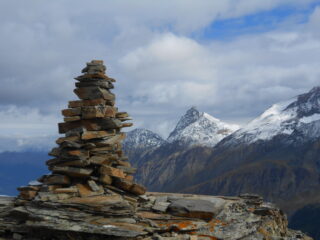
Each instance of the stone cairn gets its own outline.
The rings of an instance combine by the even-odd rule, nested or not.
[[[77,80],[74,92],[81,100],[69,101],[68,108],[63,110],[64,122],[59,124],[59,133],[66,135],[57,139],[58,147],[53,148],[49,155],[55,157],[46,162],[51,174],[42,176],[38,181],[43,184],[17,188],[20,192],[19,198],[26,200],[61,200],[73,197],[84,197],[98,195],[115,193],[127,195],[142,195],[146,191],[144,187],[133,182],[133,175],[137,169],[131,167],[127,157],[124,156],[121,146],[121,142],[125,137],[125,133],[121,132],[122,128],[132,126],[132,123],[126,123],[124,122],[131,119],[127,112],[119,112],[115,105],[115,95],[109,91],[114,88],[113,84],[115,80],[105,75],[106,68],[101,60],[92,60],[82,71],[83,75],[75,78]]]

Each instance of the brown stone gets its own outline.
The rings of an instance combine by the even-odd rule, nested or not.
[[[101,175],[99,179],[100,182],[108,185],[111,185],[113,180],[111,179],[113,178],[108,175]]]
[[[90,190],[92,189],[89,188],[89,186],[82,184],[76,184],[76,186],[81,197],[85,197],[89,196],[94,195],[94,192]]]
[[[70,167],[66,166],[64,167],[54,166],[52,169],[53,172],[56,173],[60,173],[65,174],[69,176],[76,177],[89,177],[90,175],[93,171],[92,169],[82,168]]]
[[[61,137],[56,140],[57,145],[58,144],[61,144],[66,141],[75,141],[73,142],[81,140],[80,139],[80,137],[76,136],[71,136],[69,137]]]
[[[37,191],[29,190],[23,190],[25,191],[21,191],[19,195],[20,198],[28,200],[32,200],[37,194]]]
[[[129,114],[126,112],[117,112],[116,115],[117,118],[125,118],[129,117]]]
[[[78,193],[78,189],[75,187],[70,187],[68,188],[57,188],[52,191],[55,193]]]
[[[60,148],[56,148],[58,147],[54,148],[47,154],[51,156],[58,157],[59,156],[61,152]]]
[[[116,109],[113,107],[109,106],[105,106],[105,113],[104,117],[109,117],[114,118],[116,114]]]
[[[57,175],[50,175],[45,177],[43,181],[43,183],[50,185],[55,185],[59,184],[60,185],[69,185],[70,183],[70,178],[64,175],[60,175],[56,174]]]
[[[100,174],[105,175],[107,175],[120,178],[125,178],[125,176],[126,176],[122,170],[108,166],[102,165],[100,168]]]
[[[103,138],[111,135],[110,134],[110,133],[106,131],[87,131],[82,134],[81,139],[86,140],[94,139],[99,138]]]
[[[132,189],[133,184],[132,182],[127,180],[123,179],[116,178],[114,182],[113,181],[113,185],[121,189],[126,191],[130,191],[131,187]]]
[[[132,188],[130,189],[130,193],[131,192],[137,195],[141,195],[145,194],[146,190],[147,189],[143,186],[138,184],[133,184]]]
[[[121,121],[117,119],[107,118],[101,118],[103,119],[85,120],[80,121],[66,122],[60,123],[58,124],[59,128],[59,133],[65,133],[69,131],[74,129],[83,127],[89,131],[105,130],[109,130],[113,129],[120,128],[122,125]]]
[[[105,130],[109,130],[119,128],[121,127],[121,121],[120,121],[116,119],[111,119],[99,118],[101,119],[83,120],[82,121],[82,125],[89,131]]]
[[[71,161],[65,161],[57,163],[48,164],[48,161],[47,164],[49,166],[53,166],[53,165],[62,167],[66,166],[81,167],[85,167],[90,165],[90,161],[86,160],[75,160]]]
[[[137,169],[135,168],[123,166],[119,166],[116,168],[120,169],[124,172],[128,174],[134,174],[135,173]]]
[[[104,193],[104,192],[103,188],[102,188],[97,187],[100,189],[96,191],[92,191],[92,190],[89,185],[83,184],[76,184],[76,186],[78,189],[79,195],[82,197],[86,197],[99,195]]]
[[[65,117],[64,120],[65,122],[69,122],[81,120],[81,117],[79,116],[75,116],[71,117]]]
[[[82,127],[81,121],[71,121],[73,122],[68,122],[58,123],[59,131],[60,134],[62,134],[74,129]]]
[[[42,186],[36,186],[31,185],[27,186],[22,186],[17,188],[18,191],[39,191],[41,187]]]
[[[78,82],[74,85],[77,85],[75,86],[79,88],[88,87],[92,87],[94,86],[103,88],[108,89],[113,89],[114,87],[114,85],[110,82],[112,81],[102,80],[97,80],[93,81],[84,81]]]
[[[98,105],[96,106],[90,106],[82,107],[82,118],[84,119],[101,118],[105,116],[106,107],[102,105]]]
[[[131,167],[131,166],[130,162],[126,161],[117,160],[117,164],[121,166],[127,167]]]
[[[80,99],[87,100],[101,98],[106,99],[104,100],[114,101],[115,97],[114,94],[113,94],[106,89],[98,87],[85,87],[83,88],[76,88],[74,91],[74,92]]]
[[[83,106],[93,106],[100,105],[100,104],[104,105],[106,104],[106,100],[102,98],[98,98],[100,99],[83,100],[82,99]]]
[[[95,181],[91,180],[90,180],[86,183],[88,183],[88,185],[92,191],[96,192],[100,191],[100,187],[97,185]]]
[[[88,150],[80,149],[82,150],[78,149],[77,150],[73,150],[67,151],[67,154],[72,157],[89,157],[89,152]]]
[[[110,138],[105,140],[104,143],[107,145],[112,145],[116,143],[118,143],[125,139],[126,136],[125,133],[120,133]]]
[[[133,181],[134,177],[132,175],[128,175],[124,178],[129,181]]]
[[[78,108],[71,108],[62,110],[62,114],[63,116],[68,117],[77,116],[81,114],[81,108],[77,107]]]
[[[107,165],[111,164],[114,160],[114,158],[112,154],[109,155],[95,156],[90,157],[89,160],[90,163],[100,165]]]
[[[84,106],[83,105],[83,101],[81,100],[76,100],[74,101],[69,101],[68,106],[70,108],[76,108]]]
[[[76,80],[81,81],[95,79],[104,79],[112,81],[111,78],[107,77],[104,73],[98,73],[94,74],[86,74],[79,76],[75,78]]]
[[[133,123],[124,123],[120,126],[122,127],[120,128],[129,127],[133,126]]]

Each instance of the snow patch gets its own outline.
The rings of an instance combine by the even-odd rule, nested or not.
[[[306,117],[304,117],[300,119],[300,122],[307,124],[312,122],[320,120],[320,114],[316,114]]]

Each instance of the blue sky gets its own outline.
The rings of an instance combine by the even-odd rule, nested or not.
[[[281,5],[269,10],[261,11],[236,18],[232,18],[219,20],[214,21],[202,30],[200,34],[195,34],[194,37],[200,40],[212,40],[212,39],[224,41],[228,40],[231,41],[235,38],[247,34],[257,34],[275,30],[281,28],[283,23],[287,27],[286,23],[289,22],[293,27],[300,24],[304,24],[307,22],[310,15],[320,4],[320,1],[316,1],[301,7],[297,7],[293,5]]]
[[[0,124],[0,151],[33,148],[47,148],[57,134],[57,122],[63,121],[59,111],[67,106],[67,101],[76,99],[73,93],[74,83],[73,77],[77,76],[86,62],[92,59],[105,59],[108,75],[118,80],[114,90],[117,95],[117,104],[121,110],[127,111],[133,116],[135,126],[148,128],[166,137],[183,113],[191,106],[197,106],[200,111],[205,111],[221,120],[242,125],[261,113],[272,104],[292,97],[309,90],[320,83],[320,1],[276,0],[263,1],[245,0],[202,0],[196,1],[192,0],[134,1],[129,0],[113,1],[109,0],[101,1],[67,0],[45,1],[31,0],[27,2],[22,0],[0,1],[0,30],[2,34],[0,40]]]

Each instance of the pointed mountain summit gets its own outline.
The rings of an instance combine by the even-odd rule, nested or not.
[[[154,148],[158,147],[166,141],[159,135],[149,130],[142,128],[137,128],[127,133],[126,139],[122,142],[126,149],[148,148]]]
[[[199,112],[195,107],[191,107],[180,119],[176,127],[170,134],[167,140],[169,142],[174,142],[178,141],[184,144],[189,146],[194,145],[215,146],[218,142],[238,129],[239,129],[239,126],[225,123],[214,117],[204,112]]]

